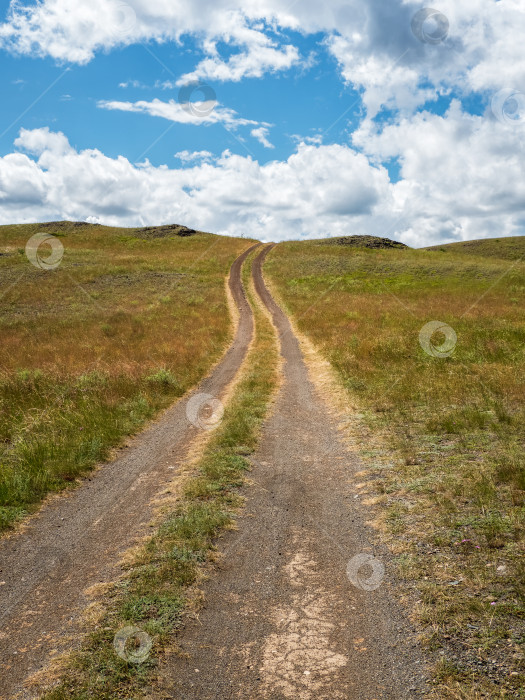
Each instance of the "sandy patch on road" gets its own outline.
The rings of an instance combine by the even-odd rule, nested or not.
[[[285,697],[303,700],[315,700],[327,685],[327,679],[348,663],[348,658],[337,652],[331,642],[331,636],[336,627],[330,620],[336,598],[322,587],[317,563],[305,547],[300,548],[297,536],[298,550],[284,568],[291,587],[297,590],[292,597],[291,607],[275,609],[270,613],[278,630],[265,640],[261,672],[263,692],[272,698],[280,691]],[[332,698],[343,698],[343,695],[337,694]]]

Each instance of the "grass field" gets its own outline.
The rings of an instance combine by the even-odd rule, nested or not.
[[[436,698],[492,698],[525,697],[523,645],[525,641],[525,408],[525,264],[519,260],[525,253],[525,238],[487,242],[472,249],[459,245],[432,250],[368,249],[317,241],[279,244],[271,253],[264,270],[300,329],[332,364],[362,420],[364,461],[368,472],[368,491],[374,493],[381,533],[396,555],[399,575],[403,580],[416,618],[423,627],[425,642],[439,660],[435,669]],[[448,325],[436,331],[425,325],[434,320]]]
[[[525,237],[521,236],[497,239],[484,239],[447,244],[440,246],[435,246],[425,249],[434,251],[479,256],[518,261],[523,259],[525,252]]]
[[[0,448],[0,531],[33,509],[49,491],[61,489],[106,456],[111,448],[203,377],[225,348],[230,331],[224,281],[233,260],[249,245],[249,241],[205,234],[179,236],[171,229],[135,230],[64,223],[0,227]],[[63,261],[53,270],[44,270],[30,262],[25,251],[27,241],[40,230],[52,235],[63,245]],[[38,250],[43,259],[52,251],[47,242]]]

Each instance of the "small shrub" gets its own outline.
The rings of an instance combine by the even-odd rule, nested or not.
[[[169,369],[164,368],[160,368],[155,372],[150,374],[145,378],[148,383],[160,385],[166,387],[171,387],[178,386],[178,382]]]

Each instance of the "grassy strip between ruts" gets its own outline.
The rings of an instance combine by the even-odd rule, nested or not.
[[[181,484],[179,497],[169,511],[164,513],[157,531],[135,554],[124,579],[112,587],[102,616],[87,637],[81,650],[70,657],[59,684],[42,695],[47,700],[98,698],[142,697],[155,682],[159,657],[174,643],[174,634],[182,627],[185,610],[198,603],[194,586],[202,579],[204,565],[213,559],[214,541],[222,529],[232,525],[235,514],[242,504],[242,499],[236,490],[243,482],[243,476],[250,466],[246,458],[257,446],[261,427],[277,384],[278,350],[274,330],[266,315],[254,301],[254,291],[249,291],[250,302],[254,310],[257,331],[239,380],[226,407],[222,422],[205,447],[193,473]],[[153,640],[152,651],[143,663],[130,663],[115,653],[114,642],[116,633],[126,627],[137,627]],[[132,636],[124,648],[125,654],[133,653],[140,640]],[[245,263],[243,273],[245,285],[250,276],[249,268],[253,254]]]

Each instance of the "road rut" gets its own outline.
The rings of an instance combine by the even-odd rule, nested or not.
[[[243,489],[248,504],[235,532],[225,533],[219,548],[222,553],[220,572],[205,583],[206,608],[180,635],[179,642],[185,655],[170,660],[163,672],[160,696],[190,700],[232,699],[355,700],[402,699],[422,697],[425,691],[424,664],[413,629],[393,600],[388,553],[376,547],[367,520],[371,515],[356,497],[355,474],[361,467],[357,458],[343,446],[337,424],[312,384],[297,341],[289,322],[266,288],[261,271],[267,248],[254,260],[253,273],[257,292],[270,312],[280,337],[284,376],[273,413],[264,426],[261,444],[253,460],[252,485]]]
[[[104,465],[77,489],[49,501],[21,532],[0,541],[0,698],[12,698],[20,691],[22,697],[32,697],[23,687],[23,682],[31,674],[46,666],[52,652],[69,647],[79,631],[79,616],[90,601],[85,591],[95,584],[113,580],[122,572],[119,563],[122,553],[147,533],[153,512],[151,502],[173,479],[174,471],[185,457],[189,446],[199,431],[186,418],[186,405],[189,398],[197,393],[206,393],[221,398],[242,364],[253,334],[253,316],[242,287],[241,266],[253,246],[234,262],[230,275],[230,289],[240,315],[235,338],[230,348],[211,374],[188,396],[176,403],[146,430],[132,440],[120,453],[118,459]]]

